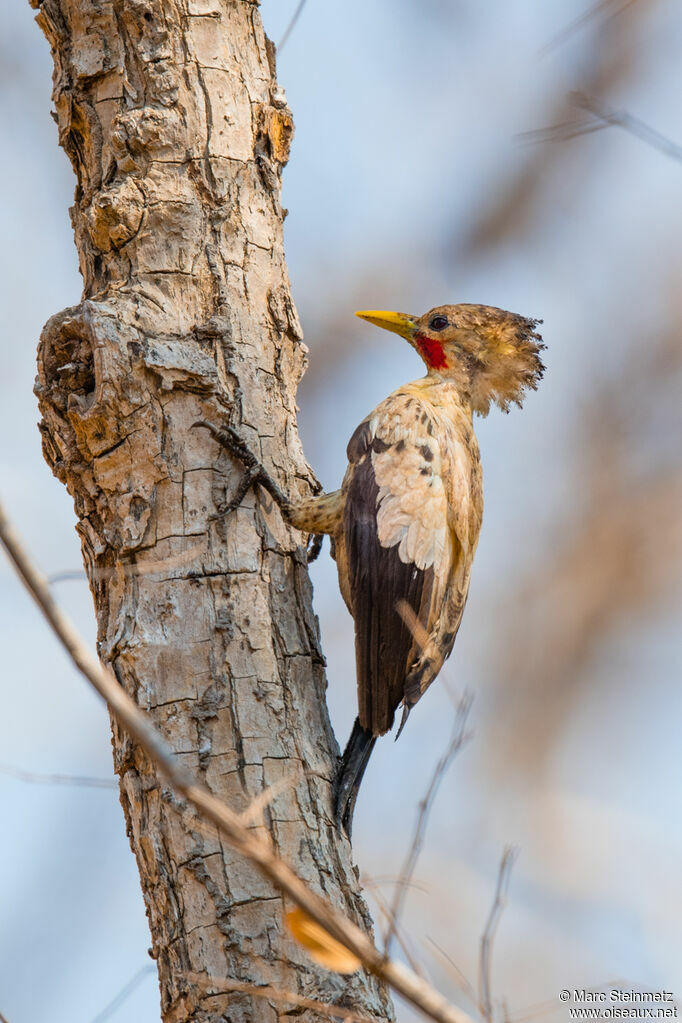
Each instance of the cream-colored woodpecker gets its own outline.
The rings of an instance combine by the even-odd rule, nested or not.
[[[348,466],[341,489],[295,502],[286,497],[231,427],[220,428],[201,420],[221,444],[244,463],[246,471],[231,508],[240,502],[251,483],[261,483],[277,501],[287,522],[306,533],[332,536],[341,592],[354,621],[358,701],[358,715],[338,771],[335,796],[336,819],[349,835],[357,791],[377,737],[391,730],[396,709],[403,704],[401,730],[410,711],[435,678],[452,649],[464,608],[482,519],[483,493],[479,450],[472,423],[473,412],[485,416],[494,402],[505,412],[513,402],[520,406],[525,389],[536,388],[544,369],[539,353],[544,347],[535,320],[489,306],[462,304],[437,307],[420,317],[385,311],[359,311],[356,316],[403,336],[421,356],[428,369],[425,376],[394,391],[361,422],[347,446]]]

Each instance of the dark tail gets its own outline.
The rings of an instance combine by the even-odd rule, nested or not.
[[[368,730],[362,728],[357,717],[347,744],[337,773],[335,785],[335,815],[337,827],[344,829],[350,840],[353,814],[358,791],[377,738]]]

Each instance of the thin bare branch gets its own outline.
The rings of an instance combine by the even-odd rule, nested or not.
[[[311,890],[289,866],[277,856],[270,841],[248,829],[236,813],[222,803],[179,762],[148,718],[121,686],[112,671],[98,662],[54,601],[44,577],[37,571],[0,505],[0,539],[17,571],[56,635],[79,670],[105,700],[121,725],[133,737],[166,777],[174,789],[192,803],[201,816],[212,822],[230,845],[247,858],[278,888],[330,935],[358,958],[365,968],[389,985],[412,1005],[436,1023],[471,1023],[470,1017],[449,1003],[439,992],[400,963],[392,961],[378,949],[364,932],[324,898]]]
[[[418,882],[413,880],[407,881],[399,876],[393,875],[369,875],[363,874],[361,878],[361,882],[364,888],[365,882],[377,886],[384,884],[389,884],[393,886],[397,884],[403,884],[416,891],[426,894],[430,892],[430,887],[422,882]]]
[[[186,551],[164,558],[148,562],[138,562],[127,564],[119,563],[114,567],[93,567],[90,571],[90,578],[95,581],[105,580],[120,572],[124,575],[130,577],[153,575],[159,575],[165,571],[184,566],[192,561],[205,550],[203,544],[196,544]],[[84,571],[68,570],[48,576],[47,582],[51,585],[72,580],[86,580],[88,577]]]
[[[473,1002],[478,1001],[474,987],[463,972],[457,965],[449,954],[434,939],[427,937],[427,942],[429,942],[440,955],[446,963],[447,967],[451,969],[455,982],[458,986]]]
[[[191,563],[200,554],[206,550],[202,544],[198,544],[178,554],[148,562],[138,562],[127,564],[119,563],[114,567],[92,567],[89,574],[93,581],[107,580],[119,572],[128,577],[159,575],[163,572]],[[87,580],[88,576],[85,571],[67,570],[49,576],[47,580],[49,585],[75,580]]]
[[[152,964],[148,964],[139,970],[120,990],[116,995],[108,1004],[90,1023],[101,1023],[110,1018],[113,1014],[128,998],[139,985],[145,977],[154,972],[155,968]]]
[[[543,128],[520,133],[517,138],[520,143],[530,145],[536,145],[570,140],[588,134],[604,130],[608,125],[601,121],[583,118],[570,120]]]
[[[306,775],[306,771],[300,770],[292,773],[269,786],[256,796],[245,810],[240,813],[240,820],[247,825],[262,824],[264,811],[271,801],[288,788],[298,783],[298,781]]]
[[[66,570],[50,575],[47,579],[48,584],[52,585],[68,581],[87,581],[87,576],[84,570]]]
[[[64,785],[109,789],[116,789],[118,785],[115,779],[110,779],[82,776],[55,774],[44,774],[25,770],[6,763],[0,763],[0,773],[24,782],[35,784]]]
[[[574,92],[570,97],[577,106],[587,111],[603,123],[621,128],[662,153],[678,161],[682,160],[682,146],[677,144],[626,111],[613,109],[607,104],[593,96],[580,92]]]
[[[348,1009],[330,1003],[326,1003],[304,997],[292,992],[264,985],[256,985],[235,980],[219,978],[197,974],[189,974],[190,979],[198,986],[217,989],[213,992],[208,991],[209,996],[211,993],[220,994],[226,992],[238,992],[280,1003],[284,1003],[304,1009],[310,1009],[322,1014],[327,1014],[332,1018],[340,1019],[347,1023],[379,1023],[376,1017],[360,1015]]]
[[[391,908],[389,925],[385,938],[384,946],[386,955],[390,952],[391,942],[397,928],[402,911],[407,890],[411,881],[422,848],[429,815],[439,787],[453,759],[469,736],[465,729],[472,701],[471,694],[465,693],[460,700],[455,717],[452,733],[447,747],[437,764],[425,794],[419,804],[412,840],[396,885]]]
[[[522,133],[518,137],[521,142],[535,144],[566,141],[613,126],[618,127],[667,156],[682,162],[682,147],[634,116],[623,110],[616,110],[597,98],[576,90],[567,97],[573,105],[586,112],[589,116],[563,122],[544,128]]]
[[[592,172],[592,164],[585,154],[576,154],[567,168],[565,149],[559,146],[537,146],[515,171],[503,173],[498,179],[489,183],[486,199],[468,229],[457,226],[453,258],[458,265],[467,265],[471,259],[500,246],[515,242],[528,231],[533,231],[550,213],[556,188],[569,189],[575,196],[581,192],[582,182]],[[615,95],[634,78],[643,46],[643,35],[653,3],[639,3],[631,6],[628,17],[606,19],[598,44],[590,47],[582,72],[581,84],[585,93],[601,96]],[[571,121],[570,131],[583,132],[593,120],[585,116],[576,127],[576,112],[568,105],[566,94],[561,91],[548,98],[551,112],[547,123],[557,126]],[[545,131],[538,134],[541,141]]]
[[[370,890],[380,913],[387,925],[390,925],[391,919],[391,913],[390,908],[378,885],[368,878],[363,878],[364,886]],[[407,961],[410,966],[419,976],[423,977],[424,973],[420,965],[417,961],[404,936],[400,928],[396,926],[395,931],[395,938],[403,952]]]
[[[511,871],[518,854],[518,849],[512,846],[506,846],[499,867],[495,896],[486,925],[481,939],[479,969],[479,1010],[486,1023],[493,1023],[493,1012],[491,990],[491,962],[494,939],[502,912],[506,903],[506,897]]]
[[[277,46],[278,52],[281,52],[284,46],[288,40],[306,4],[307,0],[300,0],[300,1],[295,11]]]
[[[0,1014],[0,1023],[9,1023],[9,1022],[6,1018],[1,1012]]]
[[[539,52],[539,56],[544,56],[564,43],[572,36],[592,20],[605,13],[610,18],[622,13],[638,0],[600,0],[598,2],[563,28],[544,45]],[[611,11],[607,10],[614,7],[618,8]]]

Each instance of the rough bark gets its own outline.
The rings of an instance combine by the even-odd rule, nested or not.
[[[295,392],[306,361],[300,326],[290,295],[283,254],[280,180],[293,129],[291,114],[275,79],[273,50],[263,32],[256,4],[239,0],[44,0],[37,17],[52,46],[58,134],[78,176],[72,219],[84,283],[83,301],[50,319],[40,339],[38,385],[45,458],[72,495],[97,615],[99,654],[163,732],[176,753],[234,808],[242,809],[265,788],[290,777],[293,782],[270,802],[260,826],[269,828],[278,849],[316,889],[325,893],[366,929],[371,928],[345,840],[340,840],[331,820],[330,781],[338,751],[326,713],[324,667],[301,536],[285,526],[276,507],[261,491],[249,493],[241,508],[226,518],[218,513],[238,485],[239,469],[204,431],[190,428],[196,419],[233,422],[286,492],[304,496],[315,486],[296,435]],[[161,797],[163,782],[141,752],[114,725],[114,754],[130,841],[137,859],[159,974],[164,1021],[270,1021],[287,1014],[280,1006],[241,994],[208,995],[189,981],[191,972],[263,983],[391,1019],[391,1006],[374,980],[362,974],[346,980],[316,967],[285,932],[280,895],[177,800],[172,810]]]

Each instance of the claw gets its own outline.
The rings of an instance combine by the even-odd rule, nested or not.
[[[208,430],[219,443],[243,462],[246,467],[250,469],[257,466],[263,471],[258,461],[234,428],[227,424],[219,428],[206,420],[199,420],[192,424],[192,428],[203,427]]]
[[[240,505],[249,488],[257,482],[271,495],[286,517],[291,507],[291,503],[245,443],[234,428],[226,424],[220,428],[206,420],[200,420],[193,423],[192,427],[202,427],[208,430],[219,444],[241,461],[247,470],[241,479],[234,497],[227,508],[231,511]]]

